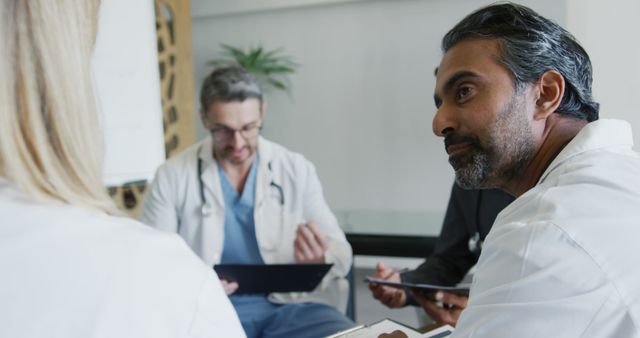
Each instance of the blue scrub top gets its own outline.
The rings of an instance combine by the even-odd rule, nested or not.
[[[238,193],[229,180],[222,167],[218,165],[219,174],[225,205],[224,230],[224,240],[221,261],[222,264],[264,264],[258,247],[255,230],[254,207],[256,184],[256,175],[259,156],[256,156],[249,173],[242,192]]]

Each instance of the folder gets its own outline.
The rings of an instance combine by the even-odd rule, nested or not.
[[[314,290],[332,266],[334,264],[220,264],[213,267],[216,272],[221,279],[237,282],[239,287],[233,294],[267,294],[275,292],[308,292]]]

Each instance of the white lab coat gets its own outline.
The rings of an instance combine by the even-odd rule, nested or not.
[[[290,151],[261,137],[258,142],[259,164],[257,170],[254,216],[257,241],[262,258],[266,264],[294,263],[294,242],[297,224],[313,220],[327,239],[328,249],[325,256],[326,262],[334,265],[319,287],[313,293],[289,293],[273,294],[269,296],[272,301],[281,303],[313,301],[322,302],[332,305],[344,312],[346,308],[348,285],[344,277],[350,269],[352,257],[351,248],[324,198],[320,182],[313,165],[301,155]],[[224,203],[216,161],[212,158],[212,139],[208,137],[168,161],[159,168],[153,182],[148,188],[140,218],[145,223],[165,231],[178,232],[207,265],[212,266],[220,262],[224,239]],[[202,175],[198,177],[198,157],[202,162]],[[205,201],[204,205],[200,193],[201,184],[204,189]],[[271,184],[272,182],[280,186],[283,194]]]
[[[0,281],[0,337],[104,338],[215,337],[237,338],[245,336],[238,318],[215,274],[201,262],[177,236],[156,231],[133,220],[109,216],[64,204],[46,204],[32,202],[0,176],[0,267],[2,274]]]
[[[462,314],[453,337],[489,337],[494,338],[521,337],[640,337],[640,255],[637,251],[637,244],[640,237],[640,157],[632,149],[633,144],[630,126],[624,121],[602,120],[590,123],[564,148],[545,171],[536,186],[524,194],[500,213],[484,244],[475,275],[468,307]]]

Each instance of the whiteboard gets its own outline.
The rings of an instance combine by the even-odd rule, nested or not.
[[[97,39],[92,64],[104,141],[105,154],[103,182],[108,186],[118,186],[127,182],[151,179],[156,169],[165,159],[159,72],[153,1],[104,0],[100,9]]]

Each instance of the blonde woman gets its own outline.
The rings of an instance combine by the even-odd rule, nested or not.
[[[95,37],[98,2],[89,0],[0,0],[0,272],[0,337],[244,337],[241,326],[215,274],[199,260],[177,236],[157,232],[139,223],[119,216],[101,184],[102,151],[89,69],[90,56]]]

